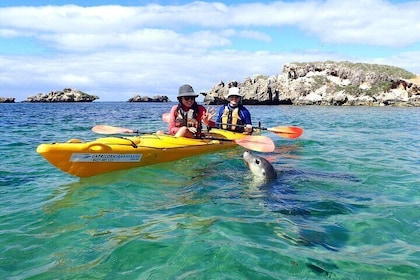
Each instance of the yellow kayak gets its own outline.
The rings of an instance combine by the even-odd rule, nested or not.
[[[196,139],[180,137],[176,137],[164,134],[147,134],[138,136],[124,137],[104,137],[88,142],[84,142],[78,139],[72,139],[63,143],[56,143],[40,144],[37,148],[37,152],[53,165],[59,169],[65,172],[78,177],[88,177],[114,171],[121,170],[177,160],[187,157],[216,151],[236,147],[238,143],[236,139],[240,140],[247,137],[264,137],[262,136],[247,136],[243,134],[218,129],[214,129],[203,139]]]

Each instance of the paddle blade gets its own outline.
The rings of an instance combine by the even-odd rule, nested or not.
[[[295,139],[301,136],[303,132],[303,129],[299,127],[295,126],[277,126],[279,127],[267,128],[267,130],[273,132],[282,137],[291,139]]]
[[[273,152],[275,148],[274,142],[273,142],[271,138],[264,136],[246,136],[243,138],[234,140],[235,143],[247,149],[260,152]]]
[[[105,125],[97,125],[92,128],[93,133],[94,132],[100,134],[129,134],[134,133],[134,131],[130,129],[121,127],[117,127]]]
[[[169,123],[170,117],[170,113],[165,113],[162,115],[162,119],[165,123]]]

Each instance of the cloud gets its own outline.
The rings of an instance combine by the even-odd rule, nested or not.
[[[395,47],[399,47],[417,43],[420,41],[420,25],[417,19],[420,8],[420,2],[411,2],[403,4],[393,4],[385,1],[372,0],[368,1],[327,1],[315,9],[316,12],[310,17],[310,22],[304,23],[298,23],[302,29],[316,35],[325,42],[339,44],[346,44],[344,43]]]
[[[60,41],[65,40],[68,49],[74,45],[77,50],[81,40],[87,40],[87,43],[98,42],[93,44],[91,49],[95,50],[104,36],[103,45],[124,45],[137,39],[143,40],[150,36],[165,36],[172,32],[191,33],[187,30],[202,30],[211,29],[215,32],[228,28],[236,28],[240,29],[270,27],[279,28],[292,25],[326,42],[333,43],[374,44],[380,46],[402,46],[417,43],[420,39],[418,17],[420,10],[420,1],[401,4],[393,4],[384,1],[373,0],[369,1],[311,1],[286,3],[282,2],[246,4],[228,6],[220,3],[195,2],[179,6],[169,6],[149,5],[142,7],[105,6],[91,7],[81,7],[72,5],[35,7],[13,7],[0,9],[2,35],[29,36],[61,46]]]
[[[417,17],[420,12],[420,2],[393,3],[388,1],[368,0],[364,1],[297,1],[293,2],[247,3],[228,5],[217,2],[194,2],[182,5],[109,6],[82,7],[74,5],[30,7],[0,7],[0,96],[16,96],[21,100],[36,93],[72,87],[100,96],[102,100],[127,100],[135,94],[147,95],[164,94],[175,100],[176,92],[180,84],[191,83],[197,91],[206,91],[220,80],[241,80],[254,74],[274,75],[280,73],[284,64],[296,61],[344,60],[390,64],[420,73],[420,24]],[[353,52],[354,45],[363,55]]]

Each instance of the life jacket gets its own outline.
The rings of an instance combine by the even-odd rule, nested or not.
[[[225,106],[224,111],[221,118],[222,123],[222,129],[234,131],[239,132],[244,132],[244,122],[241,118],[239,114],[240,110],[239,106],[231,110],[228,106]]]
[[[177,112],[177,116],[175,120],[175,123],[176,127],[183,127],[181,126],[193,127],[193,126],[197,128],[197,132],[200,133],[202,128],[201,122],[198,121],[198,104],[194,103],[191,108],[187,111],[186,112],[182,109],[182,105],[180,104],[178,105]]]

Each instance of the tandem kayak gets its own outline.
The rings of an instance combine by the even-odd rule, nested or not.
[[[99,138],[93,141],[85,142],[78,139],[72,139],[66,142],[60,143],[39,144],[36,151],[55,167],[65,172],[78,177],[87,177],[115,171],[122,170],[178,160],[187,157],[237,147],[238,143],[244,139],[249,142],[247,139],[259,139],[265,136],[249,136],[239,133],[218,129],[212,129],[211,133],[207,134],[205,138],[201,139],[196,139],[181,137],[176,137],[165,134],[148,134],[126,137],[107,137]]]

